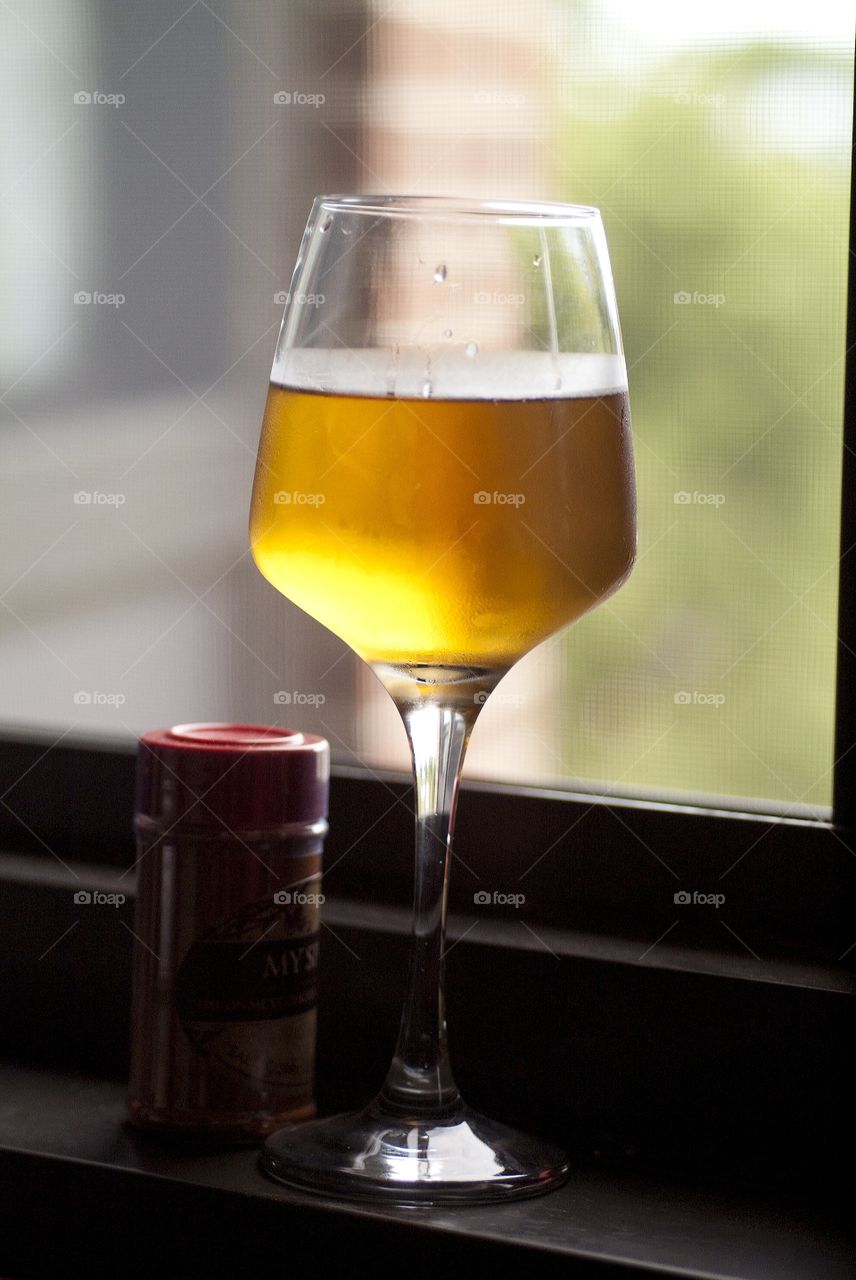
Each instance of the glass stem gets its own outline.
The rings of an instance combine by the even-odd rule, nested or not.
[[[421,701],[417,703],[398,703],[411,745],[416,785],[416,839],[413,931],[406,996],[396,1051],[379,1103],[409,1112],[453,1111],[460,1100],[448,1059],[444,994],[444,947],[450,848],[463,758],[476,713]]]

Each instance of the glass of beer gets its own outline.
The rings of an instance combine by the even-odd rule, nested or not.
[[[526,1136],[467,1107],[456,1088],[448,1056],[444,1004],[444,930],[452,832],[464,753],[476,719],[494,687],[521,657],[614,592],[629,574],[635,559],[635,488],[624,362],[610,265],[599,212],[584,206],[428,197],[343,195],[316,198],[298,256],[277,345],[255,476],[250,533],[255,564],[278,590],[345,641],[373,670],[399,709],[413,754],[416,842],[413,932],[403,1016],[390,1072],[378,1095],[360,1112],[299,1124],[268,1139],[261,1159],[266,1173],[289,1185],[354,1199],[410,1204],[482,1203],[543,1193],[568,1176],[568,1157],[551,1142]]]

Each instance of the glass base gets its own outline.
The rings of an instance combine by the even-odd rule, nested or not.
[[[385,1201],[392,1204],[480,1204],[536,1196],[558,1187],[569,1176],[568,1156],[557,1147],[504,1126],[460,1105],[448,1117],[423,1119],[387,1115],[374,1103],[364,1111],[296,1125],[268,1137],[261,1156],[262,1171],[286,1186],[353,1200]]]

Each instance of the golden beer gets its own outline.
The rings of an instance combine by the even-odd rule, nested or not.
[[[322,393],[271,385],[265,414],[251,512],[251,544],[257,567],[278,590],[341,637],[367,662],[503,669],[616,589],[631,570],[635,551],[635,502],[627,393],[520,400],[411,399]]]

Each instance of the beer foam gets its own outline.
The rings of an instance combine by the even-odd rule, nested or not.
[[[626,365],[623,355],[534,351],[479,350],[474,343],[446,346],[431,351],[418,349],[289,348],[277,353],[271,376],[272,383],[294,390],[356,396],[514,401],[614,394],[627,391]]]

